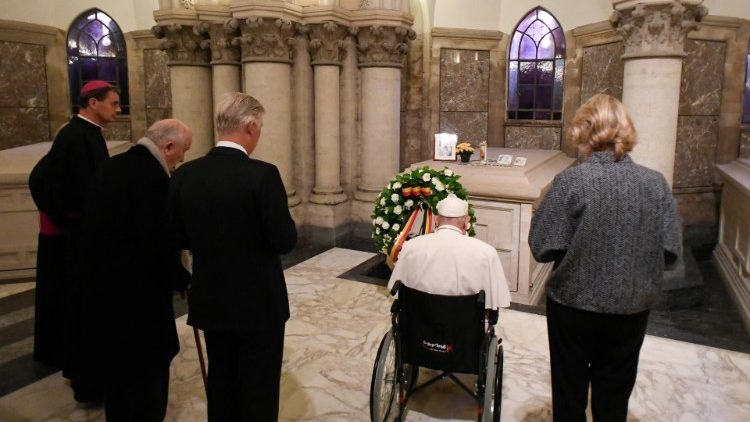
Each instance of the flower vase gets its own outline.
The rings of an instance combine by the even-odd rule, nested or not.
[[[468,163],[470,160],[471,154],[460,154],[460,159],[462,163]]]

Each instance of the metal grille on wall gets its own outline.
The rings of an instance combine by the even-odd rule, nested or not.
[[[126,46],[124,37],[121,30],[115,21],[105,13],[98,9],[94,8],[83,13],[76,18],[68,31],[67,42],[69,80],[70,87],[72,108],[74,113],[79,112],[79,95],[80,89],[86,82],[96,79],[107,81],[120,89],[120,104],[123,114],[129,114],[129,103]]]
[[[565,40],[563,30],[552,14],[542,8],[536,8],[525,16],[517,26],[510,44],[509,53],[508,88],[508,119],[561,120],[562,114],[564,55],[565,57]]]

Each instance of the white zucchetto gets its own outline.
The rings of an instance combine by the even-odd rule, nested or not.
[[[450,194],[445,198],[437,203],[438,215],[446,217],[462,217],[468,215],[468,202],[459,198],[454,194]]]

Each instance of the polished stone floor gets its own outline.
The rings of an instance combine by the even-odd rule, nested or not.
[[[372,253],[335,248],[316,255],[318,250],[305,251],[302,255],[315,255],[285,270],[293,314],[287,326],[281,397],[281,421],[368,421],[369,391],[372,366],[378,344],[389,323],[390,298],[383,287],[339,278],[341,274],[372,257]],[[649,335],[644,343],[636,386],[630,404],[629,421],[731,421],[750,420],[750,354]],[[506,421],[551,421],[546,326],[544,316],[515,310],[502,311],[498,330],[505,348],[505,362],[502,417]],[[102,409],[81,409],[74,402],[69,388],[58,372],[3,395],[0,399],[0,421],[103,421]],[[170,398],[167,421],[205,421],[205,398],[192,332],[183,315],[177,319],[182,348],[171,369]],[[413,397],[406,420],[473,420],[475,411],[469,396],[446,383]],[[0,298],[0,313],[11,322],[0,323],[0,342],[4,331],[28,320],[28,309],[3,300],[25,295],[21,287],[12,287],[17,291],[5,298]],[[20,345],[14,353],[5,349],[14,344],[0,343],[0,359],[5,355],[14,360],[27,355],[16,356],[27,346]],[[3,314],[3,308],[18,307]],[[1,292],[9,285],[0,285]]]

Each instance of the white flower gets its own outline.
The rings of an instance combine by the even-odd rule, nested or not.
[[[394,224],[392,228],[394,231],[398,232],[400,228],[400,225],[398,224]]]
[[[394,193],[395,194],[392,194],[390,198],[392,202],[396,203],[398,202],[400,198],[398,194]]]
[[[381,198],[380,203],[381,206],[385,206],[386,202],[386,199],[385,198]]]
[[[428,173],[424,173],[422,177],[422,180],[426,182],[429,182],[431,179],[431,175]]]
[[[387,214],[389,213],[389,209],[388,208],[384,208],[384,213]]]
[[[444,171],[444,174],[449,177],[453,175],[453,171],[450,169],[446,168]]]
[[[384,220],[383,219],[381,216],[378,216],[374,221],[373,223],[376,225],[378,225],[382,224]]]
[[[387,254],[388,252],[387,246],[385,246],[381,249],[382,253]]]
[[[381,225],[382,228],[386,230],[390,228],[390,224],[387,222],[383,222]]]
[[[410,209],[414,204],[413,200],[410,199],[406,201],[405,204],[404,203],[406,209]]]
[[[391,189],[391,185],[390,182],[387,186],[387,189],[390,190]]]
[[[399,205],[397,205],[393,210],[394,214],[399,215],[401,214],[403,210],[401,206]]]
[[[392,241],[392,237],[389,235],[384,233],[383,238],[386,242],[390,242],[391,239]]]
[[[378,227],[376,227],[375,232],[376,235],[379,235],[380,233],[380,228]]]
[[[392,189],[398,189],[402,187],[402,184],[398,182],[395,182],[392,187],[394,188]]]
[[[440,180],[433,179],[434,184],[437,191],[441,191],[445,190],[445,186],[443,184]]]

